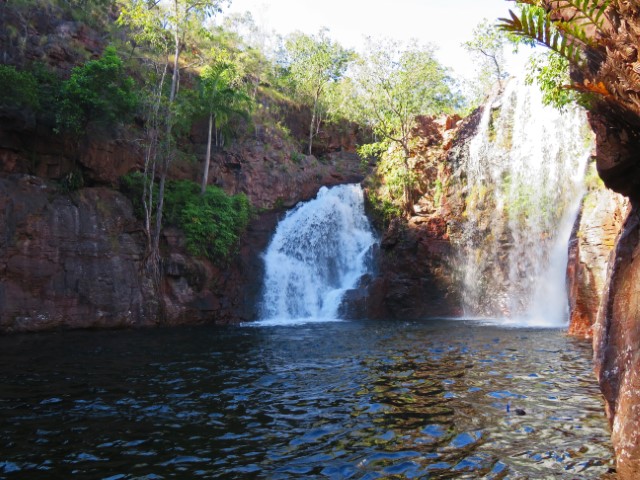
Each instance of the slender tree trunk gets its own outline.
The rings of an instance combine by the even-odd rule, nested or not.
[[[151,223],[154,201],[154,194],[153,187],[155,183],[155,176],[158,158],[159,138],[158,140],[159,116],[162,93],[168,67],[168,63],[165,62],[159,82],[155,89],[154,94],[153,102],[150,109],[149,116],[146,121],[147,125],[147,146],[144,169],[143,184],[143,204],[145,212],[145,232],[147,240],[147,257],[152,253],[152,241],[153,235]],[[158,68],[156,65],[156,72]]]
[[[315,129],[316,131],[315,123],[316,125],[317,113],[318,105],[322,87],[319,87],[316,92],[314,97],[314,101],[312,109],[312,116],[309,129],[309,138],[308,155],[312,155],[313,138],[316,134]],[[319,125],[318,128],[319,131]]]
[[[162,228],[163,212],[165,188],[169,165],[171,160],[171,145],[172,125],[173,121],[172,116],[172,106],[175,100],[178,82],[179,72],[179,59],[182,46],[177,28],[174,33],[174,47],[175,45],[173,68],[168,110],[167,114],[164,146],[161,164],[158,197],[158,201],[156,213],[156,222],[153,243],[153,254],[159,262],[159,252],[160,236]],[[178,11],[178,2],[175,0],[174,4],[176,15]]]
[[[480,48],[479,51],[484,55],[490,59],[494,65],[494,67],[497,78],[499,88],[501,91],[503,87],[502,80],[502,71],[497,57],[493,54],[484,50],[484,49]]]
[[[502,72],[500,66],[500,65],[496,56],[492,56],[491,58],[492,58],[498,79],[499,89],[501,90],[503,89],[502,78]]]
[[[213,127],[214,118],[211,112],[209,118],[208,132],[208,136],[206,154],[204,165],[203,175],[201,185],[201,195],[204,195],[208,181],[209,168],[210,164],[212,139]]]
[[[404,166],[403,195],[403,202],[405,206],[405,212],[410,215],[416,214],[415,213],[412,195],[412,186],[410,180],[410,169],[409,165],[410,151],[406,143],[403,147],[404,152],[404,156],[403,160]]]
[[[182,47],[182,43],[177,27],[174,32],[174,54],[172,79],[166,118],[165,139],[161,142],[163,146],[162,151],[159,173],[160,177],[159,183],[155,227],[152,245],[151,260],[154,269],[156,286],[160,295],[161,282],[160,263],[161,259],[160,254],[160,239],[162,228],[166,180],[172,156],[172,140],[171,142],[173,120],[172,115],[172,107],[175,100],[179,75],[179,60]],[[175,15],[178,16],[178,1],[174,0]],[[164,315],[164,303],[161,295],[160,304],[162,310],[161,315]]]
[[[314,101],[314,105],[312,111],[312,116],[309,129],[309,138],[308,151],[308,155],[312,155],[312,150],[314,131],[314,127],[316,119],[316,104]]]

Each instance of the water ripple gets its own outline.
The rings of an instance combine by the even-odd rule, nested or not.
[[[591,372],[589,346],[553,330],[510,330],[451,322],[395,323],[373,322],[341,322],[300,327],[238,328],[199,328],[136,332],[71,332],[64,335],[37,335],[0,338],[0,347],[5,359],[0,368],[3,396],[0,400],[0,479],[34,477],[39,470],[52,478],[90,478],[116,480],[176,478],[361,479],[386,478],[599,479],[611,474],[612,456],[602,403]]]

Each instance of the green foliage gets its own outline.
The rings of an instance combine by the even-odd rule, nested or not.
[[[122,62],[118,56],[114,47],[107,47],[100,59],[90,61],[73,69],[71,77],[62,84],[61,101],[57,119],[58,129],[77,134],[82,133],[88,122],[93,121],[102,123],[108,126],[127,121],[132,115],[138,103],[133,79],[126,75]]]
[[[584,182],[588,192],[598,191],[606,188],[603,181],[598,173],[596,166],[596,162],[592,160],[589,164],[586,171],[585,178]]]
[[[590,25],[595,27],[601,31],[605,19],[604,15],[607,8],[611,2],[608,0],[603,1],[599,0],[563,0],[562,2],[558,0],[551,2],[556,4],[555,8],[559,11],[566,10],[570,10],[572,15],[571,22],[579,24],[583,26]]]
[[[367,53],[359,60],[355,74],[355,80],[360,94],[358,98],[361,123],[371,125],[379,138],[386,139],[399,144],[406,149],[415,116],[437,114],[454,109],[460,99],[453,91],[453,81],[446,70],[436,59],[433,49],[412,44],[405,46],[397,42],[391,41],[380,43],[370,41]]]
[[[3,93],[0,96],[0,106],[9,107],[24,107],[36,110],[39,106],[39,92],[37,80],[32,73],[24,71],[17,71],[15,67],[8,65],[0,65],[0,91]]]
[[[376,218],[380,219],[381,227],[385,230],[393,219],[401,217],[403,213],[403,209],[390,200],[374,193],[371,193],[368,197],[370,205]]]
[[[369,198],[376,216],[382,219],[385,224],[393,218],[402,216],[406,209],[407,192],[412,190],[417,181],[417,177],[415,171],[407,167],[402,151],[397,149],[392,151],[385,151],[381,156],[376,166],[374,174],[369,179]],[[382,146],[384,142],[377,145]]]
[[[166,221],[170,224],[177,226],[181,226],[182,222],[182,212],[187,205],[197,199],[199,193],[199,189],[197,184],[191,181],[185,180],[172,180],[167,182],[165,194],[165,208],[164,212]]]
[[[452,91],[453,83],[446,69],[436,60],[433,49],[412,44],[406,47],[398,42],[389,41],[384,43],[376,43],[370,42],[368,52],[358,61],[356,73],[357,90],[362,93],[356,99],[359,103],[360,123],[370,126],[378,139],[392,147],[392,153],[384,156],[386,160],[378,165],[378,174],[383,176],[389,190],[387,198],[395,202],[400,199],[405,210],[409,213],[413,208],[413,193],[415,181],[415,175],[408,164],[411,153],[410,141],[416,116],[437,114],[451,110],[454,105],[458,104],[459,97]],[[366,157],[380,151],[380,144],[369,147],[360,147],[361,156]]]
[[[353,52],[342,47],[328,38],[326,30],[321,30],[316,36],[308,35],[298,32],[293,34],[288,37],[285,44],[286,52],[286,64],[285,68],[295,90],[303,99],[308,98],[311,104],[318,92],[323,90],[328,83],[338,81],[344,74],[349,63],[353,58]]]
[[[439,178],[435,180],[434,184],[434,188],[433,201],[434,205],[439,205],[442,199],[444,192],[444,187],[441,180]]]
[[[81,170],[77,169],[74,169],[62,178],[60,182],[60,187],[63,192],[68,193],[78,190],[84,186],[84,177]]]
[[[403,153],[396,149],[395,151],[386,153],[377,165],[376,174],[384,179],[385,190],[388,198],[397,205],[401,207],[403,200],[403,196],[408,188],[412,189],[417,179],[415,171],[407,167]]]
[[[493,84],[507,78],[508,74],[504,69],[504,52],[507,38],[503,30],[498,28],[486,19],[485,19],[474,28],[472,39],[463,43],[463,47],[472,54],[479,63],[478,78],[481,82],[486,82],[483,89],[483,94],[490,90]]]
[[[42,63],[35,63],[31,68],[31,73],[35,79],[38,85],[38,109],[39,119],[44,121],[47,125],[53,126],[55,124],[56,114],[59,108],[59,95],[62,88],[62,80],[52,72]]]
[[[550,105],[558,109],[562,109],[578,100],[578,93],[566,87],[570,84],[569,71],[569,61],[554,51],[549,51],[542,54],[532,56],[528,68],[526,79],[527,84],[531,84],[536,83],[542,92],[542,100],[545,105]]]
[[[327,30],[321,30],[317,36],[311,36],[298,32],[289,36],[286,42],[286,57],[284,66],[289,83],[298,99],[311,108],[312,115],[309,127],[308,155],[312,154],[313,139],[318,132],[328,109],[325,101],[324,101],[329,84],[337,82],[341,79],[354,56],[353,52],[344,48],[327,37]]]
[[[143,174],[139,172],[133,172],[120,177],[119,188],[122,193],[132,202],[134,214],[135,214],[137,218],[144,218],[144,206],[142,201],[142,197],[144,186],[146,180]],[[154,193],[157,195],[157,186]]]
[[[301,153],[296,151],[292,151],[290,155],[290,157],[291,161],[298,165],[305,159],[305,155]]]
[[[361,145],[357,147],[357,153],[361,160],[361,164],[364,165],[368,164],[373,161],[377,162],[388,149],[390,144],[389,140],[385,140],[381,142],[377,142]]]
[[[245,194],[230,196],[216,186],[208,186],[204,195],[200,195],[200,188],[196,183],[186,180],[168,181],[165,192],[165,219],[168,224],[178,227],[185,233],[187,248],[191,254],[203,256],[220,263],[234,253],[235,248],[250,219],[252,208]],[[133,203],[134,211],[140,219],[143,215],[143,208],[141,198],[145,179],[141,173],[137,172],[121,177],[120,189]]]
[[[200,76],[199,97],[202,113],[212,116],[215,121],[215,128],[219,130],[224,129],[234,117],[250,120],[250,113],[254,107],[253,99],[247,93],[243,82],[238,70],[238,65],[230,58],[218,58],[203,68]]]
[[[572,63],[579,64],[583,63],[582,51],[575,43],[567,41],[568,37],[562,34],[560,30],[554,25],[548,13],[540,8],[535,7],[524,9],[519,17],[512,11],[510,11],[510,19],[502,18],[500,27],[507,31],[521,36],[526,37],[550,48],[569,60]],[[585,36],[578,33],[578,37]]]
[[[58,4],[69,11],[75,20],[85,23],[95,28],[100,28],[107,24],[111,21],[110,16],[111,10],[113,6],[113,0],[58,0]]]
[[[164,121],[171,121],[171,130],[172,134],[175,139],[188,135],[191,130],[194,120],[200,117],[203,107],[202,100],[197,90],[186,88],[180,89],[180,95],[175,98],[174,102],[170,104],[163,103],[170,115]],[[177,156],[179,152],[174,152]]]
[[[187,202],[181,213],[180,224],[187,237],[187,248],[191,254],[205,256],[216,262],[221,262],[233,253],[241,234],[245,229],[250,219],[251,207],[247,197],[243,193],[231,197],[218,187],[208,186],[204,195],[199,195]]]
[[[556,0],[551,2],[555,11],[554,15],[560,13],[565,9],[572,9],[571,19],[567,21],[552,17],[551,13],[535,5],[530,5],[537,3],[530,1],[521,1],[526,4],[519,16],[510,10],[510,18],[500,19],[501,23],[500,27],[507,31],[533,40],[551,49],[578,67],[583,67],[585,63],[584,49],[588,47],[596,48],[597,44],[591,36],[587,36],[586,31],[587,27],[601,31],[605,18],[605,12],[610,2],[595,0],[568,0],[560,2]]]

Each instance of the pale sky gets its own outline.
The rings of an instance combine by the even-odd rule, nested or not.
[[[461,76],[472,77],[474,71],[473,60],[461,46],[463,42],[470,39],[474,27],[485,18],[492,20],[508,16],[509,8],[513,9],[514,2],[502,0],[293,0],[232,0],[232,6],[226,11],[242,13],[250,10],[257,25],[264,29],[285,35],[297,30],[313,35],[323,27],[329,28],[329,36],[345,47],[360,49],[366,36],[400,39],[406,41],[415,38],[421,43],[428,43],[436,46],[438,59]]]

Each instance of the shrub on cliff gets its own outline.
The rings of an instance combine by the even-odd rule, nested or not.
[[[243,194],[230,196],[218,187],[208,186],[204,195],[198,195],[187,203],[181,213],[180,221],[181,227],[187,238],[187,247],[190,253],[207,257],[216,262],[224,261],[234,250],[242,233],[245,229],[249,221],[251,208],[248,198]]]
[[[118,56],[114,47],[107,47],[100,59],[90,61],[74,68],[70,78],[63,83],[60,104],[57,117],[58,129],[77,134],[82,133],[89,121],[97,122],[109,125],[125,122],[131,117],[138,104],[138,99],[134,89],[134,80],[126,74],[123,63]]]
[[[17,71],[14,66],[6,65],[0,65],[0,91],[3,93],[0,96],[0,107],[12,107],[37,109],[39,105],[38,84],[37,80],[30,72],[22,71]]]
[[[187,249],[191,254],[206,257],[215,262],[222,263],[232,254],[249,221],[252,209],[248,198],[243,194],[230,196],[216,186],[208,186],[205,193],[201,195],[199,186],[194,182],[187,180],[167,181],[165,204],[166,223],[178,227],[185,233]],[[142,197],[144,177],[138,172],[122,177],[121,189],[132,201],[137,216],[143,217]]]

